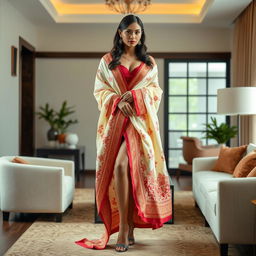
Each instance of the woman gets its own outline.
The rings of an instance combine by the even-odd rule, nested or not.
[[[105,232],[101,239],[93,240],[83,239],[75,243],[87,248],[104,249],[111,234],[119,231],[116,247],[116,251],[123,252],[127,250],[128,246],[135,243],[133,232],[134,227],[143,228],[159,228],[170,219],[172,214],[170,186],[165,160],[161,143],[157,113],[161,99],[162,91],[158,83],[157,66],[153,58],[146,53],[144,26],[140,19],[132,14],[123,18],[119,25],[115,36],[113,49],[101,59],[96,77],[94,93],[100,112],[97,135],[96,185],[96,197],[99,213],[105,225]]]

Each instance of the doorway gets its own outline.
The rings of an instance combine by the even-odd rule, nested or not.
[[[19,142],[19,154],[22,156],[33,156],[35,151],[35,49],[32,45],[22,38],[20,36],[19,41],[19,62],[20,66],[19,73],[19,84],[20,88],[19,93],[19,113],[20,118],[19,123]]]

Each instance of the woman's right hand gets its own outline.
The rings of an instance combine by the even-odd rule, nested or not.
[[[118,106],[119,108],[126,117],[129,116],[135,115],[134,111],[130,104],[129,103],[124,101],[120,101],[118,104]]]

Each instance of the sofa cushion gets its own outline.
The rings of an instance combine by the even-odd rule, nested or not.
[[[218,182],[224,180],[233,178],[231,174],[226,173],[222,172],[206,171],[199,171],[193,174],[194,175],[193,180],[194,178],[194,185],[205,195],[209,192],[215,191],[217,190]]]
[[[253,151],[241,159],[237,165],[234,171],[233,176],[236,177],[246,177],[255,166],[256,168],[256,152]]]
[[[195,173],[193,173],[194,177],[192,178],[196,180],[201,180],[202,182],[207,181],[205,182],[212,181],[221,181],[221,180],[233,178],[232,174],[224,173],[225,172],[221,172],[209,171],[205,170],[203,171],[199,171]]]
[[[245,153],[247,146],[248,145],[242,145],[244,146],[236,147],[231,147],[233,148],[227,147],[225,146],[221,147],[218,159],[215,165],[212,170],[215,171],[224,172],[228,173],[233,174],[234,170],[236,166],[243,156],[244,152]]]

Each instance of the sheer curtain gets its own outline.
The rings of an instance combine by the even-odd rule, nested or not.
[[[244,10],[236,20],[235,24],[233,41],[232,58],[232,86],[256,86],[256,0],[253,0],[251,4]],[[256,116],[241,116],[241,145],[251,143],[249,142],[256,143]],[[255,107],[256,109],[256,102]]]

